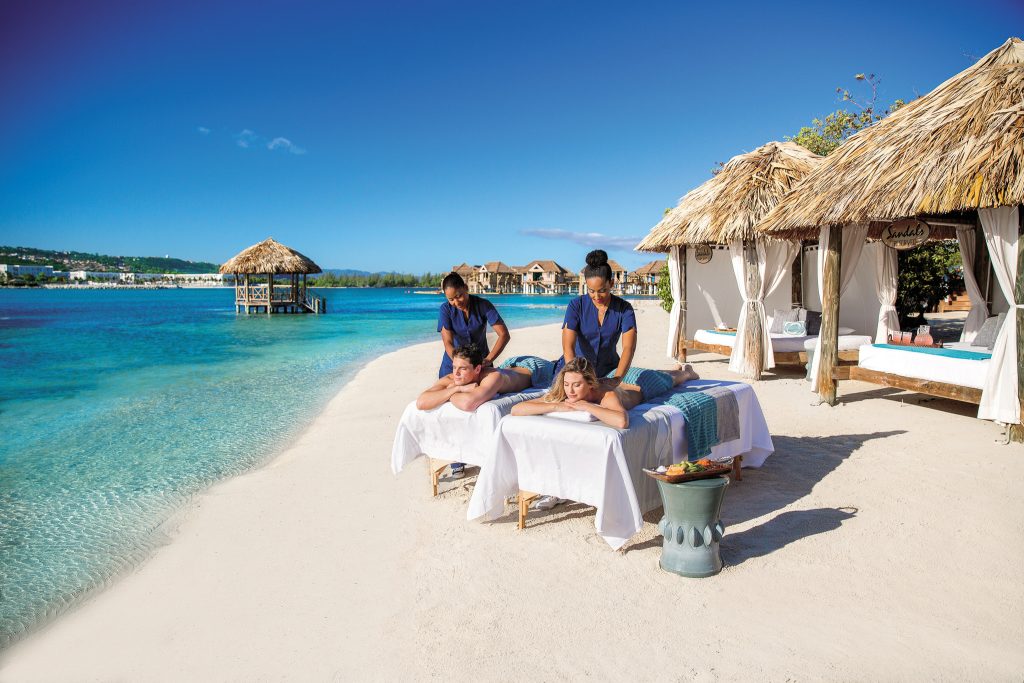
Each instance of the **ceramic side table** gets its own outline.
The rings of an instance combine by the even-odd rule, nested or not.
[[[729,477],[721,476],[712,478],[676,483],[657,481],[663,502],[664,516],[657,527],[664,538],[663,549],[660,565],[664,570],[688,577],[698,578],[711,576],[721,572],[722,566],[719,551],[719,543],[724,534],[724,527],[720,520],[720,512],[725,490],[729,483]]]

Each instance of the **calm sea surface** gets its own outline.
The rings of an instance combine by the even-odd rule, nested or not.
[[[186,499],[219,480],[245,471],[267,460],[309,423],[324,404],[367,359],[413,342],[437,339],[436,320],[440,296],[414,295],[398,289],[320,290],[329,299],[329,315],[235,316],[231,289],[97,291],[0,289],[0,572],[0,647],[39,622],[60,613],[89,591],[146,556],[162,540],[158,528]],[[510,327],[558,322],[569,297],[501,296],[492,299]]]

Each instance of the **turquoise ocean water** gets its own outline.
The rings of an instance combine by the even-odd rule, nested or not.
[[[0,647],[65,609],[121,571],[136,564],[161,542],[159,528],[188,498],[217,481],[264,463],[309,423],[326,402],[366,360],[416,341],[434,340],[440,296],[414,295],[398,289],[320,290],[329,300],[329,315],[235,315],[231,289],[93,291],[0,289],[0,435]],[[492,299],[510,327],[559,322],[569,297],[501,296]]]

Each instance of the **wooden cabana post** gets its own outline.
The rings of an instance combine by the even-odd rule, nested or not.
[[[838,364],[838,341],[842,240],[842,226],[829,226],[828,244],[824,257],[822,281],[823,286],[822,317],[817,352],[820,356],[817,378],[817,390],[820,401],[834,407],[837,397],[837,386],[834,374]]]

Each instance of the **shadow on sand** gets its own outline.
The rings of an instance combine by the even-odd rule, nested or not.
[[[867,441],[905,433],[905,429],[871,433],[814,437],[772,436],[776,451],[760,469],[743,469],[743,481],[731,483],[724,498],[721,518],[728,531],[721,545],[723,553],[734,544],[728,528],[782,509],[807,496],[813,488]],[[744,543],[764,554],[805,536],[829,531],[839,526],[838,522],[851,515],[843,512],[844,517],[837,516],[836,510],[824,509],[816,511],[799,511],[783,513],[759,526],[737,535],[747,539]],[[755,543],[748,534],[757,530],[777,534],[784,543],[767,549],[763,542]],[[659,537],[626,547],[625,552],[661,546],[663,540]],[[644,515],[645,521],[657,524],[663,513],[660,507]],[[809,521],[811,513],[816,513],[813,523]],[[786,531],[803,534],[793,537]]]
[[[858,511],[855,507],[834,508],[823,508],[785,512],[760,525],[736,534],[726,534],[720,548],[721,556],[726,565],[735,566],[747,560],[763,556],[780,549],[793,542],[815,535],[838,529],[843,522],[855,516]]]

